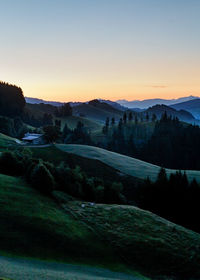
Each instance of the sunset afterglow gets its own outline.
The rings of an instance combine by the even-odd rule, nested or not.
[[[199,49],[200,41],[199,32],[200,28],[199,19],[200,2],[195,0],[187,1],[109,0],[94,1],[90,0],[51,0],[47,1],[31,0],[27,1],[19,0],[9,1],[0,1],[1,5],[0,14],[1,38],[0,66],[1,80],[16,84],[22,87],[25,96],[41,98],[48,100],[67,101],[84,101],[99,98],[115,100],[120,99],[142,99],[159,97],[164,98],[175,98],[190,95],[200,96],[200,56]]]

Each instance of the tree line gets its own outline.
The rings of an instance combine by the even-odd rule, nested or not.
[[[1,115],[12,117],[21,115],[24,109],[26,102],[21,88],[14,85],[9,84],[4,82],[0,82],[0,109]]]
[[[152,114],[152,120],[150,120],[148,125],[144,126],[146,124],[140,125],[137,119],[133,120],[125,115],[123,119],[120,119],[118,123],[116,123],[107,119],[104,128],[103,126],[103,131],[106,140],[102,142],[97,143],[97,145],[106,149],[144,160],[148,162],[168,168],[181,169],[187,169],[200,170],[200,163],[199,159],[200,149],[200,126],[189,124],[181,122],[177,117],[168,116],[166,112],[162,116],[160,120],[157,120]],[[143,135],[138,137],[138,135],[143,133]],[[147,133],[145,134],[145,129]]]
[[[26,181],[34,188],[43,194],[51,197],[53,191],[58,190],[66,193],[76,198],[94,202],[109,203],[126,203],[126,200],[123,194],[123,185],[118,182],[110,182],[94,177],[90,177],[77,166],[74,168],[70,168],[65,162],[61,162],[58,166],[44,160],[33,157],[31,151],[28,149],[21,149],[23,150],[7,151],[3,152],[0,156],[0,173],[15,176],[23,176]]]
[[[167,177],[165,169],[161,168],[157,178],[156,182],[151,182],[148,177],[145,181],[140,187],[137,194],[138,198],[138,205],[142,208],[150,211],[175,223],[183,226],[197,232],[200,232],[200,222],[199,218],[200,208],[200,186],[195,179],[190,182],[188,180],[186,173],[178,171],[176,173],[172,173],[169,177]]]
[[[186,173],[180,171],[167,176],[164,168],[160,168],[157,179],[154,183],[148,178],[137,185],[137,189],[133,184],[132,188],[136,188],[133,193],[125,191],[127,186],[122,184],[120,181],[116,182],[110,181],[100,177],[92,177],[83,172],[79,166],[73,167],[69,167],[64,161],[57,165],[43,160],[39,158],[34,158],[30,150],[26,148],[13,151],[6,151],[1,154],[0,159],[0,173],[15,176],[23,176],[29,185],[36,189],[44,195],[51,196],[53,191],[60,191],[79,199],[100,203],[107,203],[137,205],[140,208],[148,210],[170,221],[200,233],[200,223],[199,219],[200,207],[200,185],[194,180],[189,183]]]

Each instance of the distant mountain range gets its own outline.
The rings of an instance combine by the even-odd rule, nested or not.
[[[42,104],[40,103],[49,104],[55,106],[61,106],[65,103],[53,101],[48,101],[41,99],[29,97],[25,97],[26,102],[32,104]]]
[[[132,101],[120,100],[115,102],[108,100],[98,99],[87,102],[69,102],[73,108],[74,115],[84,116],[94,120],[103,121],[105,120],[105,116],[108,117],[114,117],[118,120],[122,115],[123,111],[130,109],[138,113],[146,111],[148,109],[148,113],[155,113],[159,116],[161,111],[161,115],[165,111],[167,111],[168,115],[176,116],[183,121],[187,121],[191,122],[195,119],[200,120],[200,97],[189,96],[176,99],[169,99],[171,100],[163,99],[149,99],[141,101],[136,100]],[[45,100],[36,98],[26,97],[26,102],[32,104],[47,104],[55,106],[61,106],[65,103],[62,102],[50,101]],[[173,111],[172,108],[176,110],[178,111]],[[166,106],[160,106],[164,104]]]
[[[193,114],[193,115],[196,119],[200,119],[200,98],[196,99],[195,99],[183,102],[176,104],[171,105],[170,107],[171,107],[177,110],[186,110],[191,113]]]
[[[171,105],[196,99],[199,99],[199,97],[191,96],[187,96],[189,97],[184,97],[176,99],[162,99],[158,98],[154,99],[138,100],[129,101],[125,100],[117,100],[116,102],[122,106],[128,107],[129,108],[142,109],[146,109],[150,107],[158,104],[159,105],[163,104],[168,106]]]
[[[41,99],[29,97],[25,97],[26,102],[30,104],[39,104],[44,103],[42,104],[47,104],[55,106],[63,106],[61,105],[65,104],[65,102],[49,101],[48,101]],[[80,102],[69,102],[72,107],[75,106],[79,105],[82,103]]]

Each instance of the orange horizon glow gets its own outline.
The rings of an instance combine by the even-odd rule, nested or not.
[[[166,99],[175,99],[192,95],[195,96],[200,97],[200,89],[197,85],[196,87],[192,86],[184,88],[176,86],[156,85],[157,84],[140,86],[136,85],[124,84],[120,85],[117,83],[116,85],[107,83],[108,84],[103,84],[88,85],[84,85],[79,87],[75,85],[61,86],[57,85],[47,86],[43,85],[39,86],[22,86],[22,89],[26,97],[30,97],[42,99],[47,101],[70,102],[84,102],[95,99],[102,99],[114,101],[121,99],[125,99],[129,101],[136,100],[140,100],[157,98]]]
[[[146,0],[142,1],[136,0],[103,0],[99,1],[83,0],[65,1],[31,0],[27,1],[21,0],[12,1],[8,0],[2,3],[0,13],[1,38],[0,55],[0,80],[16,85],[21,87],[25,96],[47,100],[66,102],[73,101],[86,101],[99,98],[113,100],[123,99],[132,100],[140,100],[156,98],[171,99],[192,95],[200,97],[200,53],[199,49],[200,41],[199,33],[200,27],[199,15],[200,1],[176,1],[170,0],[166,1]]]

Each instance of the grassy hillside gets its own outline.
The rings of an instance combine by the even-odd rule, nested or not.
[[[8,136],[1,133],[0,134],[0,149],[3,148],[9,147],[15,145],[20,142],[19,140]]]
[[[73,212],[77,219],[82,221],[91,227],[97,232],[101,239],[105,240],[115,248],[118,254],[122,255],[124,260],[132,266],[147,273],[160,275],[167,274],[172,275],[183,274],[186,278],[182,279],[190,279],[190,276],[200,273],[200,235],[184,228],[176,225],[151,213],[132,206],[109,205],[99,204],[90,205],[91,203],[84,202],[84,208],[81,202],[65,198],[61,193],[56,193],[57,198],[63,206],[66,212]],[[157,279],[155,276],[153,279]]]
[[[32,155],[36,158],[41,158],[45,161],[49,161],[56,165],[60,165],[60,162],[64,162],[73,169],[77,166],[80,166],[82,171],[83,171],[90,177],[96,177],[103,180],[111,183],[114,182],[121,182],[124,187],[123,194],[127,197],[131,198],[131,202],[135,204],[134,195],[137,191],[137,187],[143,182],[139,179],[132,176],[123,174],[112,167],[98,160],[88,158],[84,157],[74,154],[70,154],[65,152],[53,145],[45,148],[37,147],[31,148]]]
[[[59,192],[54,193],[58,204],[51,199],[43,196],[34,191],[20,179],[10,176],[0,175],[0,252],[6,254],[33,257],[51,260],[59,260],[108,267],[118,270],[126,270],[128,266],[130,271],[140,271],[140,273],[147,273],[153,275],[188,273],[192,276],[196,274],[200,275],[200,235],[175,225],[148,212],[139,209],[135,207],[111,205],[93,205],[84,202],[84,208],[81,201],[76,201]],[[62,205],[62,209],[57,205]]]
[[[54,119],[60,119],[62,128],[63,128],[66,122],[70,129],[74,129],[79,121],[81,121],[87,129],[91,132],[102,129],[102,125],[97,121],[93,120],[78,116],[73,116],[58,118],[60,117],[55,117],[54,114],[56,107],[49,104],[31,104],[27,103],[26,106],[25,110],[30,114],[35,116],[37,118],[42,118],[45,112],[52,115]]]
[[[91,231],[88,227],[79,221],[74,219],[72,215],[65,213],[52,199],[42,196],[27,185],[21,179],[0,174],[0,251],[6,253],[23,256],[35,257],[45,259],[60,260],[104,266],[112,267],[116,269],[124,267],[120,265],[121,260],[117,256],[115,257],[113,250],[102,242],[95,233]]]
[[[148,177],[153,181],[155,181],[157,177],[160,167],[140,160],[123,155],[92,146],[67,144],[69,145],[60,144],[56,146],[63,151],[74,154],[84,157],[98,160],[116,169],[125,174],[130,175],[136,177],[140,179],[145,179]],[[192,180],[195,178],[200,183],[200,171],[195,171],[187,170],[186,173],[190,182]],[[166,169],[167,174],[169,175],[177,170]]]
[[[73,116],[68,116],[70,117],[61,118],[60,117],[63,128],[66,122],[67,124],[70,129],[74,129],[77,125],[77,124],[80,120],[84,125],[90,132],[94,132],[98,130],[102,130],[102,125],[96,121],[90,120],[83,117]]]

